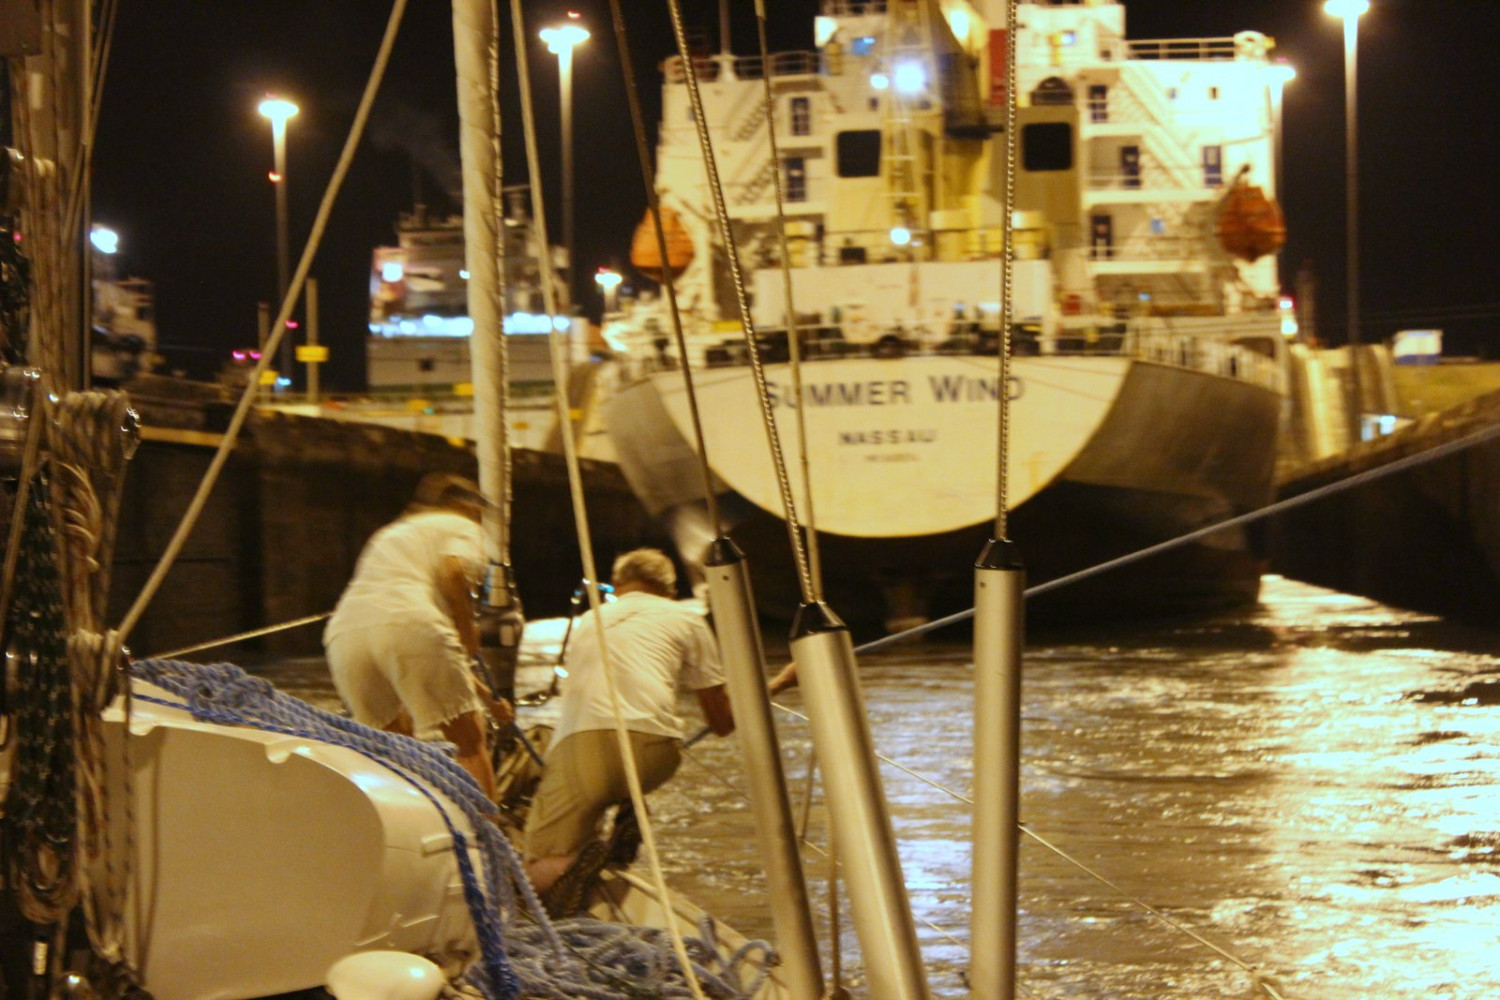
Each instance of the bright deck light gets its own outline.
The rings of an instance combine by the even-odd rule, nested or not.
[[[590,38],[590,32],[580,24],[566,23],[558,27],[542,29],[539,34],[550,52],[557,55],[569,53],[575,46]]]
[[[594,279],[598,285],[606,291],[610,291],[620,285],[623,280],[622,275],[617,272],[602,267],[596,274]]]
[[[900,246],[905,246],[911,243],[912,237],[910,230],[902,226],[892,227],[889,234],[891,242],[895,245]]]
[[[93,246],[100,252],[107,255],[117,254],[119,247],[119,237],[115,231],[106,227],[97,225],[91,228],[90,239]]]
[[[283,125],[288,119],[297,115],[299,111],[298,105],[284,99],[269,96],[258,105],[258,110],[261,115],[271,120],[274,125]]]
[[[919,93],[926,89],[927,83],[927,77],[925,68],[920,62],[905,62],[896,66],[894,76],[894,85],[898,92],[909,95]]]
[[[888,88],[890,84],[890,78],[884,73],[877,72],[872,74],[870,78],[870,84],[873,89],[878,90],[884,90]]]
[[[1328,14],[1345,19],[1356,18],[1369,11],[1369,0],[1328,0],[1324,5],[1324,9]]]

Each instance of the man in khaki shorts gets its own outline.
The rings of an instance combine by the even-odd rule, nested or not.
[[[485,501],[473,481],[446,473],[429,473],[419,483],[413,501],[398,519],[376,532],[365,545],[351,579],[325,629],[323,639],[333,683],[356,722],[424,740],[445,740],[457,746],[458,760],[491,799],[495,795],[495,781],[486,739],[485,710],[504,726],[514,719],[510,703],[496,699],[470,668],[479,648],[472,596],[484,569],[480,520]]]
[[[644,790],[650,792],[670,778],[678,766],[684,731],[676,706],[680,691],[693,691],[711,729],[720,736],[733,732],[734,724],[715,639],[702,615],[675,602],[676,572],[670,560],[657,549],[638,549],[621,555],[612,566],[612,582],[618,600],[600,608],[617,693]],[[607,848],[595,836],[606,809],[630,798],[619,747],[614,712],[604,671],[596,615],[591,611],[581,619],[567,657],[567,681],[541,781],[524,830],[528,876],[554,916],[572,909],[581,890],[603,864]]]

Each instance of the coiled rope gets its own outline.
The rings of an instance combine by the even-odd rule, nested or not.
[[[376,730],[300,701],[229,663],[202,665],[170,660],[144,660],[132,665],[133,674],[183,700],[177,702],[141,694],[139,700],[186,710],[200,721],[253,728],[347,748],[394,771],[433,803],[448,827],[465,895],[482,956],[458,981],[490,998],[544,997],[559,1000],[635,1000],[642,997],[683,998],[693,995],[665,941],[667,932],[578,918],[556,924],[547,918],[513,848],[490,819],[494,806],[444,747]],[[723,959],[710,926],[684,941],[706,995],[727,1000],[750,997],[776,960],[768,944],[752,941]],[[473,833],[467,836],[451,818],[455,807],[466,819]],[[471,845],[481,860],[477,870],[470,856]],[[523,909],[536,923],[518,921]]]

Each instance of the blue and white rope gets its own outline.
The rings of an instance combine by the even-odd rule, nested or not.
[[[482,957],[461,980],[493,1000],[539,997],[621,1000],[646,996],[675,1000],[692,996],[663,932],[577,917],[557,924],[547,918],[512,846],[489,818],[495,808],[471,777],[452,757],[450,745],[424,742],[377,730],[302,702],[231,664],[200,664],[161,659],[132,663],[133,675],[182,699],[181,704],[138,694],[136,699],[185,710],[200,721],[249,727],[351,749],[400,775],[432,802],[447,825]],[[710,920],[705,918],[701,939],[688,939],[693,966],[709,996],[731,1000],[753,997],[778,959],[766,942],[748,942],[727,959],[721,959]],[[462,811],[472,829],[484,872],[474,871],[467,837],[455,825],[448,808],[434,797],[433,789]],[[517,889],[526,912],[536,916],[537,923],[518,922]],[[748,961],[755,967],[747,989],[740,971]]]

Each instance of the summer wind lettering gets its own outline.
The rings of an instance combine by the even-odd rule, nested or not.
[[[838,406],[853,407],[901,406],[913,404],[913,382],[903,379],[841,382],[803,383],[803,395],[810,407]],[[999,398],[999,378],[946,374],[928,376],[925,383],[929,400],[940,403],[974,403],[997,402]],[[768,381],[767,392],[773,407],[795,408],[796,403],[790,386]],[[1010,399],[1018,399],[1021,394],[1021,381],[1012,375]]]

